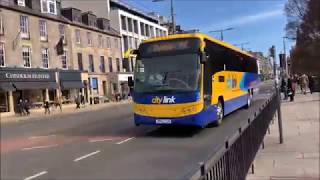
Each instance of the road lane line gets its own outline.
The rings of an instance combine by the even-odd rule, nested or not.
[[[126,142],[131,140],[135,138],[136,137],[133,137],[126,139],[122,141],[115,143],[119,145]]]
[[[75,159],[74,162],[76,162],[86,158],[94,155],[101,152],[100,151],[100,150],[93,152],[88,154]]]
[[[27,148],[23,148],[22,151],[26,151],[36,149],[40,149],[53,147],[58,146],[58,144],[54,144],[52,145],[42,146],[38,146]]]
[[[24,179],[25,180],[31,180],[38,177],[43,175],[48,173],[46,172],[48,171],[43,171],[41,172],[36,174],[32,176],[30,176]]]
[[[90,143],[100,142],[107,141],[111,141],[114,139],[107,138],[105,139],[97,139],[89,140]]]
[[[28,138],[30,139],[36,139],[45,138],[54,137],[57,135],[49,135],[45,136],[34,136]]]

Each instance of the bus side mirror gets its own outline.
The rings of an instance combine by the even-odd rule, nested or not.
[[[128,85],[129,87],[133,87],[134,86],[134,82],[132,77],[128,77]]]
[[[201,64],[205,64],[207,60],[207,56],[205,52],[202,52],[200,55],[200,62]]]

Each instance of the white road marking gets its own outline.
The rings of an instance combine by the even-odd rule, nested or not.
[[[25,180],[31,180],[38,177],[43,175],[48,173],[46,172],[48,171],[43,171],[41,172],[36,174],[32,176],[30,176],[24,179]]]
[[[131,140],[135,138],[136,137],[132,137],[127,139],[126,139],[122,141],[116,143],[117,145],[118,143],[118,145],[126,142]]]
[[[22,151],[26,151],[36,149],[40,149],[54,147],[59,145],[57,144],[51,144],[53,145],[42,146],[38,146],[27,148],[23,148]]]
[[[86,155],[80,157],[74,160],[74,162],[76,162],[86,158],[94,155],[101,152],[100,151],[100,150],[93,152]]]
[[[114,139],[107,138],[105,139],[97,139],[89,140],[90,143],[99,142],[107,141],[111,141]]]
[[[36,139],[45,138],[54,137],[57,135],[50,135],[46,136],[34,136],[28,138],[30,139]]]

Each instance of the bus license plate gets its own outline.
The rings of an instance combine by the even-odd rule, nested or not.
[[[172,124],[171,119],[156,119],[156,124],[171,124],[171,122]]]

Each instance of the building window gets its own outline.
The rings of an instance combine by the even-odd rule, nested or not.
[[[90,32],[87,32],[87,39],[88,41],[87,42],[89,46],[92,46],[92,36]]]
[[[127,30],[126,21],[126,17],[125,16],[121,16],[121,22],[122,30]]]
[[[110,57],[108,58],[109,72],[113,72],[112,58]]]
[[[17,5],[20,6],[25,6],[25,0],[17,0]]]
[[[23,46],[22,48],[22,52],[23,66],[26,67],[31,67],[31,48],[27,46]]]
[[[83,71],[83,67],[82,54],[81,53],[77,53],[78,63],[79,70]]]
[[[64,52],[61,56],[62,69],[67,69],[67,51],[64,51]]]
[[[144,36],[145,36],[145,28],[144,23],[140,22],[140,27],[141,35]]]
[[[128,18],[128,30],[129,32],[133,32],[132,21],[132,19],[130,18]]]
[[[111,48],[111,42],[110,37],[108,37],[106,38],[107,44],[107,48]]]
[[[0,16],[0,35],[3,35],[4,33],[4,28],[3,19],[1,15]]]
[[[102,73],[105,73],[105,61],[104,56],[100,56],[100,69]]]
[[[47,31],[47,24],[45,20],[39,20],[39,24],[40,36],[40,40],[45,41],[46,41],[48,36]]]
[[[48,48],[43,48],[41,52],[42,63],[42,67],[45,68],[49,68],[49,53]]]
[[[120,72],[120,59],[118,58],[116,58],[117,73],[118,72]]]
[[[0,42],[0,67],[4,67],[5,65],[5,50],[4,43]]]
[[[123,35],[123,39],[124,51],[125,53],[128,49],[129,47],[128,39],[129,41],[128,36]]]
[[[91,78],[91,86],[93,90],[98,90],[98,79],[96,78]]]
[[[26,16],[20,16],[20,29],[21,37],[24,38],[29,38],[29,34],[28,21],[28,17]]]
[[[81,44],[81,36],[80,31],[81,30],[77,29],[75,30],[76,42],[76,43]]]
[[[150,28],[149,30],[149,25],[146,24],[145,26],[145,30],[146,34],[145,34],[148,38],[150,35],[150,30],[149,32]]]
[[[66,41],[66,39],[65,36],[66,38],[65,31],[65,25],[63,24],[59,24],[59,30],[60,38],[63,38],[63,42],[65,45]]]
[[[103,42],[102,35],[98,35],[98,44],[100,48],[103,48]]]
[[[137,35],[138,33],[138,24],[137,20],[133,20],[134,31]]]
[[[116,38],[114,38],[114,47],[116,48],[120,47],[118,45],[118,39]]]
[[[154,27],[150,26],[150,33],[151,37],[155,37]]]
[[[90,54],[89,57],[89,70],[90,72],[94,72],[94,66],[93,55]]]
[[[135,38],[135,46],[138,50],[139,46],[138,38]]]
[[[56,0],[41,0],[41,12],[44,13],[57,14],[56,5]]]

